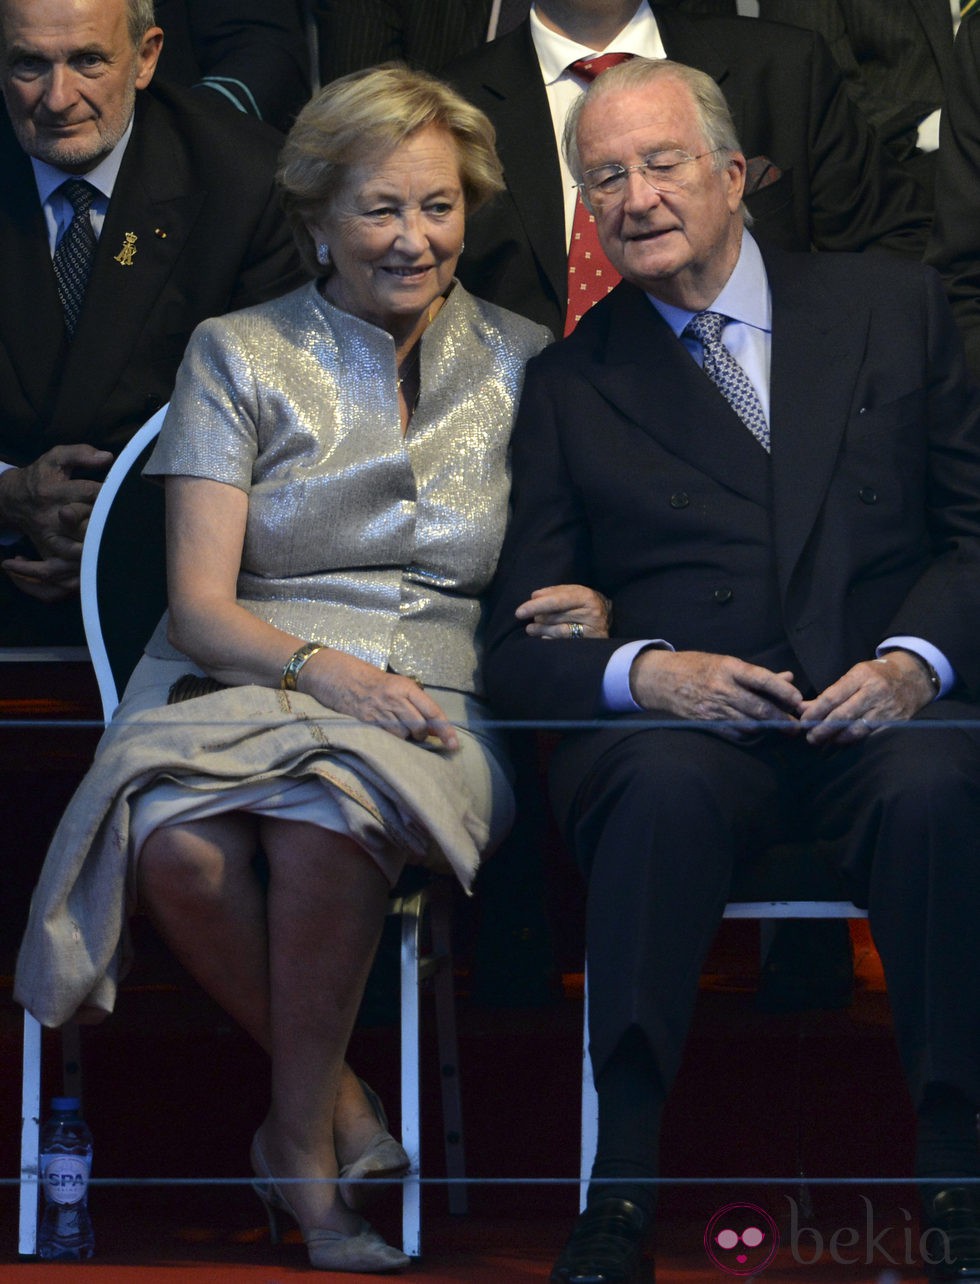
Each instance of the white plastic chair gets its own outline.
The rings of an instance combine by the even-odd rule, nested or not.
[[[392,898],[388,912],[401,920],[400,975],[400,1076],[402,1143],[410,1159],[410,1170],[403,1183],[402,1239],[404,1252],[417,1257],[421,1252],[420,1084],[420,988],[431,977],[435,996],[449,1208],[454,1214],[467,1212],[461,1103],[450,931],[451,895],[447,882],[437,879],[418,890]],[[108,639],[103,627],[99,601],[109,589],[101,582],[101,546],[108,519],[121,488],[158,435],[167,407],[163,407],[152,416],[118,455],[103,484],[89,520],[81,563],[81,603],[87,641],[98,684],[105,722],[109,722],[138,654],[127,650],[128,639]],[[19,1253],[34,1256],[37,1247],[39,1127],[41,1111],[41,1027],[34,1017],[25,1010],[24,1019]],[[162,575],[162,527],[157,548],[149,551],[139,595],[148,600],[154,624],[166,599]],[[428,911],[431,945],[425,949],[423,927]],[[144,550],[130,545],[125,552],[140,559]],[[65,1031],[73,1030],[77,1060],[77,1028],[66,1025]],[[148,637],[151,625],[136,636]]]

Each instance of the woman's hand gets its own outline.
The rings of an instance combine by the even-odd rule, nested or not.
[[[551,586],[533,591],[531,597],[516,609],[515,614],[519,620],[527,620],[526,634],[547,639],[592,637],[605,638],[609,636],[611,621],[611,602],[601,594],[583,585],[573,584]]]
[[[441,708],[415,679],[380,670],[358,658],[325,647],[302,666],[297,684],[298,689],[312,696],[326,707],[361,721],[381,727],[397,737],[421,742],[433,738],[448,750],[458,749],[458,736]]]

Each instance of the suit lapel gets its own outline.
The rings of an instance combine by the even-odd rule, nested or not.
[[[73,435],[97,418],[99,409],[120,378],[152,310],[159,305],[168,278],[184,246],[206,194],[187,179],[185,161],[158,104],[141,92],[137,97],[137,118],[110,202],[84,304],[65,369],[54,417],[55,435]]]
[[[598,308],[607,310],[608,332],[598,362],[585,373],[608,402],[657,440],[666,450],[729,489],[763,506],[769,502],[769,469],[767,455],[639,289],[623,283]]]
[[[509,190],[531,246],[563,308],[567,295],[567,258],[564,233],[565,221],[561,174],[546,92],[531,37],[529,22],[525,21],[514,32],[494,42],[496,57],[484,80],[485,90],[501,104],[494,115],[498,147]]]
[[[46,422],[51,408],[52,389],[56,387],[63,362],[66,340],[62,310],[58,298],[46,227],[30,162],[19,146],[4,115],[0,143],[0,170],[4,175],[4,193],[0,205],[0,279],[4,296],[0,308],[0,340],[25,394],[40,421]]]
[[[835,469],[845,427],[853,407],[854,389],[865,351],[868,311],[858,300],[843,307],[838,299],[831,300],[820,279],[818,256],[790,255],[763,249],[772,297],[773,315],[770,390],[772,452],[773,534],[780,588],[784,596],[822,506]]]
[[[910,5],[923,29],[930,45],[940,73],[941,80],[945,86],[952,67],[953,39],[952,23],[949,5],[944,2],[937,6],[936,0],[910,0]]]

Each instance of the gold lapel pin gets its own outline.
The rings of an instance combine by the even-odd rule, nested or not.
[[[126,232],[124,236],[124,243],[119,253],[114,258],[119,264],[125,267],[133,266],[134,257],[137,252],[136,244],[137,238],[137,234],[133,232]]]
[[[154,235],[163,240],[167,239],[167,232],[163,229],[158,227],[154,229]]]

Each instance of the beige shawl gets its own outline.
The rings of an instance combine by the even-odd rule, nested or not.
[[[468,891],[487,840],[487,825],[473,807],[455,756],[399,739],[385,731],[335,714],[301,693],[246,686],[221,691],[187,702],[153,709],[107,729],[91,769],[61,819],[41,873],[17,964],[14,997],[45,1025],[59,1026],[83,1004],[111,1011],[131,954],[127,931],[130,804],[135,795],[161,778],[178,780],[184,786],[209,792],[271,777],[320,778],[331,786],[354,835],[370,827],[406,850],[408,861],[453,870]]]

